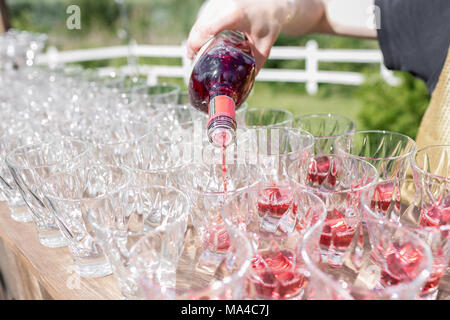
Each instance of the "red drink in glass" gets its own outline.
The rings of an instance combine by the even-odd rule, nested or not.
[[[388,286],[396,285],[402,282],[409,282],[417,276],[417,270],[422,260],[422,253],[410,242],[400,245],[398,243],[394,243],[389,246],[384,253],[386,261],[386,267],[381,274],[381,283]]]
[[[265,188],[259,193],[258,200],[258,210],[260,215],[269,214],[276,217],[280,217],[284,215],[291,206],[293,199],[293,190],[288,186],[284,187],[269,187]]]
[[[248,40],[243,33],[227,30],[216,35],[195,63],[189,82],[189,99],[191,104],[199,110],[209,115],[209,120],[207,126],[209,141],[219,146],[227,146],[234,140],[236,127],[235,116],[235,109],[239,108],[246,99],[252,88],[256,74],[255,63]],[[217,133],[225,133],[225,140],[222,135]]]
[[[329,212],[325,221],[325,225],[322,231],[320,241],[320,245],[325,248],[328,248],[332,246],[336,249],[343,250],[347,249],[350,245],[352,241],[356,231],[354,226],[349,226],[340,212],[335,209],[333,211]]]

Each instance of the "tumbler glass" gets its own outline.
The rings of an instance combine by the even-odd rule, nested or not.
[[[31,136],[28,126],[22,122],[15,122],[5,121],[1,124],[7,123],[7,128],[4,129],[0,128],[0,201],[6,200],[11,214],[12,219],[18,222],[28,222],[32,221],[32,216],[21,195],[18,187],[5,162],[6,155],[13,150],[20,146],[26,145],[38,140]]]
[[[359,131],[338,137],[335,142],[336,153],[350,156],[358,159],[362,159],[374,165],[378,172],[379,176],[379,181],[375,190],[374,197],[374,202],[381,210],[388,211],[395,214],[395,211],[389,209],[385,206],[396,202],[390,200],[398,198],[401,186],[400,183],[405,176],[411,159],[416,150],[416,143],[410,138],[402,134],[388,131],[373,130],[371,131]],[[393,215],[392,220],[400,217]]]
[[[360,193],[367,189],[373,194],[378,178],[377,171],[374,166],[363,160],[346,156],[332,155],[314,156],[306,160],[299,160],[291,164],[288,170],[289,175],[297,186],[313,193],[323,200],[327,209],[327,222],[322,231],[320,242],[323,260],[336,267],[342,266],[344,260],[349,254],[351,244],[355,241],[359,242],[363,240],[363,235],[360,229],[362,218],[362,207],[360,203]]]
[[[265,216],[261,214],[260,205],[258,197],[258,187],[254,187],[245,192],[236,194],[228,199],[223,208],[222,215],[226,224],[232,225],[237,229],[244,231],[251,242],[255,252],[251,260],[251,265],[246,280],[246,299],[302,299],[305,283],[305,269],[300,253],[301,244],[305,232],[317,225],[321,225],[326,217],[326,209],[324,203],[318,197],[311,193],[297,189],[293,191],[291,208],[285,211],[282,216],[278,217],[277,224],[267,224]]]
[[[347,135],[355,131],[355,123],[350,119],[343,116],[332,114],[309,114],[295,117],[292,124],[292,127],[299,128],[311,133],[315,138],[315,155],[330,154],[335,154],[334,143],[337,138],[343,135]]]
[[[229,242],[229,247],[222,262],[214,267],[203,263],[198,254],[202,249],[196,246],[191,237],[195,237],[193,229],[188,230],[181,255],[177,264],[175,259],[166,258],[171,256],[170,251],[176,249],[177,245],[164,237],[165,233],[173,231],[162,231],[150,233],[140,240],[132,249],[130,255],[130,263],[133,267],[132,270],[140,289],[139,296],[147,299],[217,300],[231,300],[242,299],[245,295],[245,275],[249,268],[253,252],[249,241],[241,230],[227,227],[227,231]],[[171,282],[166,279],[171,277],[175,280]]]
[[[20,147],[9,153],[6,158],[6,163],[14,179],[25,202],[31,211],[33,219],[36,225],[40,243],[48,247],[58,247],[68,245],[60,231],[53,215],[44,204],[44,199],[41,188],[42,181],[48,177],[59,172],[65,172],[80,165],[88,160],[90,153],[90,149],[87,143],[74,139],[66,139],[62,138],[51,141]]]
[[[44,180],[42,184],[42,191],[47,201],[46,204],[50,211],[54,216],[57,223],[62,233],[67,240],[70,251],[71,252],[76,272],[83,277],[102,277],[112,273],[111,266],[105,256],[103,251],[99,245],[88,232],[85,224],[85,220],[89,209],[89,204],[93,201],[108,195],[124,188],[129,184],[130,175],[126,170],[119,167],[104,165],[87,166],[83,165],[65,173],[57,173]]]
[[[112,266],[113,272],[118,282],[123,298],[128,299],[139,299],[138,286],[132,275],[130,256],[131,249],[140,239],[150,234],[158,234],[165,245],[165,260],[162,264],[166,273],[165,281],[172,284],[174,272],[183,243],[191,206],[188,198],[184,193],[172,187],[158,186],[145,186],[139,187],[131,186],[91,202],[88,207],[87,224],[91,234],[100,244]]]
[[[221,262],[230,245],[221,214],[222,207],[227,198],[236,193],[240,193],[245,192],[248,188],[257,184],[260,178],[259,171],[256,166],[247,162],[243,159],[238,158],[242,155],[234,146],[227,147],[225,152],[226,162],[222,162],[222,157],[221,148],[217,148],[213,146],[206,146],[203,152],[204,161],[200,162],[195,162],[187,165],[176,175],[177,185],[181,190],[185,190],[189,197],[192,203],[192,210],[191,221],[199,235],[197,240],[199,241],[199,246],[204,249],[202,253],[202,260],[205,264],[209,263],[213,265]]]
[[[300,159],[305,160],[312,156],[314,143],[314,139],[312,135],[300,129],[295,129],[284,127],[270,127],[266,128],[248,129],[245,133],[248,139],[249,147],[249,159],[255,159],[257,162],[257,166],[261,173],[262,182],[258,186],[258,203],[260,215],[264,217],[265,223],[276,225],[279,219],[290,207],[292,203],[294,190],[295,188],[287,172],[288,166],[293,162]]]

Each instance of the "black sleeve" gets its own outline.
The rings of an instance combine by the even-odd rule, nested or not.
[[[379,8],[380,22],[377,31],[379,44],[384,57],[384,62],[387,68],[393,70],[407,71],[425,81],[430,95],[437,83],[449,49],[450,41],[450,0],[375,0],[375,5]]]

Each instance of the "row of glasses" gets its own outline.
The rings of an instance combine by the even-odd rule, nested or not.
[[[129,173],[129,183],[147,187],[159,184],[185,192],[194,213],[187,212],[187,224],[184,241],[162,240],[161,244],[178,243],[179,260],[170,259],[157,268],[150,282],[137,271],[151,260],[130,259],[141,265],[128,264],[123,274],[135,274],[126,280],[124,297],[145,296],[157,281],[162,282],[166,298],[203,297],[174,291],[174,282],[183,285],[191,293],[201,291],[186,274],[194,274],[200,279],[213,275],[219,281],[215,288],[235,279],[236,286],[245,284],[245,290],[237,290],[234,297],[247,295],[257,298],[301,298],[308,281],[306,268],[299,255],[303,235],[314,223],[302,225],[298,210],[310,218],[306,198],[325,200],[326,224],[318,235],[321,261],[333,269],[344,264],[353,244],[358,243],[364,221],[357,198],[366,188],[372,192],[373,167],[367,165],[371,158],[393,160],[391,165],[383,167],[371,162],[381,172],[375,182],[403,176],[408,157],[415,151],[408,151],[408,142],[387,147],[387,134],[369,151],[374,142],[365,143],[363,155],[353,147],[356,143],[354,127],[342,125],[331,115],[326,116],[335,123],[320,127],[332,129],[323,134],[315,133],[314,137],[300,129],[289,129],[293,124],[292,115],[281,110],[245,109],[243,130],[239,134],[235,150],[228,148],[224,158],[220,150],[207,145],[202,134],[204,116],[198,117],[189,105],[164,101],[142,103],[142,97],[151,97],[146,84],[139,93],[140,80],[130,85],[125,78],[99,85],[96,81],[86,83],[82,77],[72,75],[68,78],[58,71],[43,73],[39,71],[15,77],[33,85],[23,98],[21,116],[38,120],[31,128],[41,128],[46,140],[51,141],[51,134],[79,139],[93,148],[84,165],[69,158],[64,161],[72,164],[50,172],[33,169],[40,178],[41,190],[31,182],[28,192],[31,200],[38,198],[54,218],[71,250],[77,245],[72,236],[78,232],[81,240],[80,251],[92,252],[92,264],[88,262],[89,255],[74,256],[74,262],[84,276],[99,276],[109,268],[100,252],[105,252],[115,274],[111,253],[113,245],[106,247],[80,212],[93,212],[92,203],[104,203],[95,209],[101,212],[107,198],[113,195],[112,202],[129,187],[108,181],[106,172],[97,183],[88,182],[88,191],[82,191],[83,172],[114,169]],[[234,260],[232,238],[248,238],[253,252],[248,255],[254,258],[249,265],[243,260],[236,277],[220,277]],[[247,205],[247,218],[254,212],[254,224],[241,221],[236,232],[233,218],[227,221],[223,208],[238,198],[241,206]],[[157,232],[143,235],[149,237],[136,252],[156,254],[148,244],[158,242],[166,227],[165,223]],[[157,202],[161,195],[152,200],[136,197],[121,209],[137,206],[139,212]],[[327,193],[331,193],[348,207],[344,215],[328,217],[329,209],[339,211]],[[341,226],[351,245],[340,247]],[[279,261],[286,262],[286,272],[273,268]],[[338,144],[340,136],[351,137],[340,150]],[[289,175],[288,167],[298,163],[298,172]],[[287,255],[270,256],[278,248]],[[351,260],[355,266],[360,256],[352,254]],[[121,254],[132,251],[133,240]],[[9,102],[13,101],[9,93],[0,93]],[[68,108],[62,108],[60,102],[68,98]],[[342,171],[353,177],[346,181]],[[327,147],[317,147],[322,139]],[[241,276],[247,268],[250,276]],[[356,183],[352,185],[347,181],[354,178]],[[162,257],[166,254],[159,251],[156,256]],[[188,272],[173,272],[179,268]],[[368,176],[360,175],[365,169]],[[90,104],[89,110],[82,106]],[[117,242],[123,244],[124,238]]]

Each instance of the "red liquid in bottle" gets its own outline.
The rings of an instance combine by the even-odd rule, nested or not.
[[[191,105],[201,111],[209,114],[208,129],[208,135],[211,142],[218,144],[215,140],[214,135],[215,130],[223,131],[224,129],[231,136],[227,137],[225,145],[228,145],[234,137],[234,132],[236,128],[235,117],[235,109],[239,108],[246,99],[252,88],[256,74],[255,63],[248,41],[242,33],[233,31],[225,31],[218,34],[203,54],[199,58],[193,69],[190,79],[189,86],[189,98]]]

